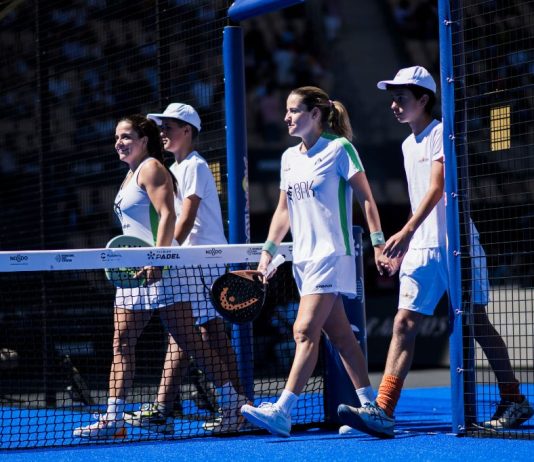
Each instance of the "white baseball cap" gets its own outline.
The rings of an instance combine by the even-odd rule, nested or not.
[[[404,68],[398,71],[393,80],[385,80],[377,83],[377,87],[382,90],[386,90],[388,85],[400,86],[401,85],[415,85],[430,90],[435,93],[436,91],[436,84],[433,78],[425,68],[420,66],[412,66],[414,67]]]
[[[191,106],[186,104],[180,103],[170,103],[163,113],[159,114],[153,113],[147,114],[147,118],[155,121],[159,125],[163,124],[161,118],[171,118],[180,120],[190,124],[196,128],[199,132],[201,129],[201,121],[199,116],[195,109]]]

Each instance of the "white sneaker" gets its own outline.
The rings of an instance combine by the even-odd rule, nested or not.
[[[361,434],[359,431],[353,428],[348,425],[344,425],[340,427],[338,432],[339,432],[340,435],[354,435]]]
[[[291,424],[291,417],[279,409],[274,403],[267,402],[265,403],[261,403],[257,408],[248,404],[241,407],[241,414],[249,421],[253,424],[259,427],[267,430],[274,435],[288,437],[290,436]]]
[[[81,438],[101,439],[120,438],[124,438],[128,435],[124,426],[124,420],[105,420],[105,415],[102,415],[97,422],[83,427],[74,428],[73,436]]]

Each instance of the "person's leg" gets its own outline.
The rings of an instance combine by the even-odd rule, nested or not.
[[[178,344],[175,340],[172,335],[168,334],[168,338],[167,349],[164,364],[157,395],[156,401],[160,407],[161,411],[166,414],[171,414],[174,408],[174,402],[179,392],[181,382],[181,378],[185,375],[189,363],[189,359],[186,353]]]
[[[296,351],[288,379],[284,390],[276,403],[264,403],[257,408],[247,404],[241,408],[241,412],[250,422],[279,436],[289,436],[291,425],[290,413],[297,400],[299,395],[305,386],[316,365],[318,357],[321,331],[332,310],[338,295],[330,293],[331,294],[317,294],[305,295],[301,297],[298,313],[293,328],[293,333],[296,346]]]
[[[241,384],[239,376],[236,355],[229,337],[226,332],[226,327],[222,318],[216,317],[199,326],[203,341],[207,343],[211,349],[217,351],[221,359],[225,364],[229,373],[231,381],[240,395],[245,395],[245,392]]]
[[[493,416],[487,421],[483,423],[484,426],[494,428],[516,428],[534,415],[534,409],[520,390],[520,383],[515,376],[510,360],[507,347],[504,341],[489,319],[484,305],[474,304],[474,333],[475,339],[482,349],[497,379],[501,399]]]
[[[479,343],[495,374],[500,387],[510,386],[509,393],[505,390],[501,390],[501,397],[503,393],[509,401],[516,401],[519,395],[519,382],[516,378],[510,361],[507,347],[502,338],[490,321],[487,315],[485,306],[473,304],[474,315],[474,319],[473,323],[475,340]]]
[[[303,296],[300,302],[296,320],[293,327],[293,335],[296,346],[295,355],[285,389],[298,396],[306,384],[316,365],[318,357],[321,332],[337,298],[337,294],[313,294]]]
[[[362,406],[374,401],[374,392],[369,380],[367,369],[367,363],[360,346],[355,336],[345,312],[342,297],[338,296],[331,313],[324,326],[323,330],[337,350],[340,356],[342,362],[353,385],[359,401]],[[348,425],[344,425],[339,428],[339,434],[354,434],[356,431]],[[342,413],[345,411],[353,412],[352,406],[341,404],[338,410]]]
[[[405,309],[399,309],[395,317],[393,328],[393,333],[388,352],[384,374],[383,378],[380,385],[376,402],[391,417],[398,402],[404,381],[411,367],[415,348],[416,337],[419,331],[421,323],[425,316],[419,313]]]
[[[152,315],[152,311],[145,310],[139,311],[116,308],[114,315],[113,359],[110,373],[109,386],[109,397],[124,400],[128,391],[132,385],[135,372],[135,348],[138,340],[145,327]]]
[[[360,346],[353,332],[346,314],[341,296],[338,296],[336,300],[333,308],[323,328],[329,339],[338,351],[343,364],[354,386],[362,405],[366,403],[374,400],[372,388],[369,379],[367,371],[367,363]]]
[[[212,379],[217,387],[221,387],[230,382],[230,376],[227,368],[221,360],[217,352],[212,350],[211,347],[203,342],[202,337],[195,325],[195,321],[191,309],[190,303],[177,303],[161,310],[160,315],[163,322],[174,339],[187,354],[195,357],[201,366],[208,374]]]
[[[415,340],[425,315],[404,309],[399,309],[394,321],[393,334],[388,352],[385,371],[379,389],[378,395],[375,402],[364,404],[360,409],[345,405],[339,405],[338,414],[342,423],[356,429],[381,438],[393,438],[395,421],[393,415],[401,393],[404,381],[411,367],[415,346]]]
[[[229,373],[228,368],[217,352],[204,342],[195,324],[190,303],[177,303],[161,311],[161,317],[168,330],[183,350],[189,355],[193,355],[198,362],[215,384],[220,406],[223,412],[221,425],[213,430],[219,432],[232,432],[242,430],[244,421],[239,409],[248,402],[246,397],[238,393]]]
[[[115,307],[114,319],[113,357],[109,380],[109,392],[106,413],[96,423],[83,427],[76,428],[73,434],[78,437],[87,438],[99,438],[122,437],[126,435],[124,428],[124,410],[127,393],[132,385],[135,372],[135,347],[141,334],[152,315],[152,311],[138,311]]]
[[[168,434],[174,434],[174,414],[175,408],[174,403],[178,394],[184,367],[188,366],[188,357],[176,342],[172,336],[168,334],[167,350],[157,395],[154,403],[146,403],[142,405],[140,410],[125,414],[125,422],[133,426],[141,426],[151,431]]]

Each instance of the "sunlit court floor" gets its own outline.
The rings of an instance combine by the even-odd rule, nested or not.
[[[328,430],[317,428],[294,432],[290,438],[279,438],[261,432],[227,437],[207,437],[170,441],[154,441],[142,443],[110,444],[103,445],[89,444],[73,447],[18,450],[0,450],[0,461],[17,462],[62,462],[73,461],[94,462],[131,460],[147,462],[186,461],[311,461],[466,461],[521,461],[534,460],[534,440],[466,437],[458,437],[451,430],[451,399],[450,386],[424,386],[426,382],[448,382],[448,371],[433,371],[416,371],[407,382],[407,387],[403,392],[396,414],[397,424],[395,438],[391,440],[380,440],[364,434],[338,435],[335,429]],[[534,418],[522,427],[528,432],[534,432]],[[531,397],[534,393],[534,386],[527,386],[525,390]],[[380,376],[373,374],[371,378],[375,385]]]

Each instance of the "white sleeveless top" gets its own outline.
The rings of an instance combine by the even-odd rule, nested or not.
[[[117,194],[114,203],[114,210],[121,223],[123,234],[138,237],[155,246],[156,241],[159,221],[159,217],[148,196],[147,192],[140,187],[138,183],[139,174],[145,163],[154,158],[148,157],[137,168],[133,173],[132,177],[126,186],[122,185]]]

